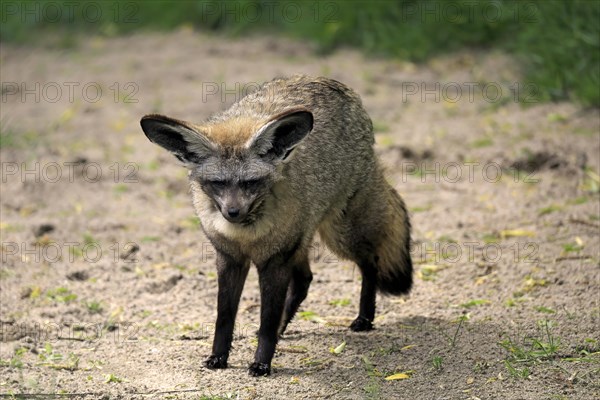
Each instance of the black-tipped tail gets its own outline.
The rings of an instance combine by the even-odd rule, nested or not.
[[[382,293],[394,295],[401,295],[409,292],[412,286],[413,280],[413,269],[410,251],[410,223],[407,211],[404,203],[396,191],[391,187],[389,187],[390,192],[389,203],[390,208],[389,221],[383,230],[383,240],[377,250],[377,287]]]
[[[380,292],[385,293],[383,294],[397,295],[405,294],[409,292],[413,283],[413,278],[412,273],[413,269],[410,254],[408,254],[401,260],[399,260],[396,265],[386,266],[385,273],[379,272],[377,280],[377,286]]]

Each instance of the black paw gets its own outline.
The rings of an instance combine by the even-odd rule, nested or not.
[[[288,323],[283,323],[280,327],[278,331],[278,337],[280,338],[284,337],[285,332],[288,325]]]
[[[257,377],[270,375],[271,371],[270,365],[265,363],[261,363],[255,362],[249,367],[249,375],[254,376],[252,377]]]
[[[355,332],[369,331],[373,329],[373,326],[372,322],[367,319],[363,317],[359,316],[354,320],[350,326],[350,329]]]
[[[222,369],[227,368],[227,355],[222,355],[218,356],[216,355],[212,355],[207,359],[205,361],[205,366],[210,369]]]

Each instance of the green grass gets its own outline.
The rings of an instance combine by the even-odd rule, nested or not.
[[[553,204],[553,205],[548,206],[540,209],[538,212],[538,216],[541,216],[549,214],[557,211],[561,211],[563,208],[562,206]]]
[[[62,370],[74,371],[78,369],[79,362],[79,358],[73,353],[69,353],[66,357],[62,354],[55,351],[50,343],[45,343],[44,348],[38,349],[38,358],[40,362],[39,365],[48,367],[53,369]]]
[[[537,311],[541,313],[554,314],[556,313],[556,311],[550,308],[543,306],[538,306],[533,308]]]
[[[469,48],[476,50],[498,48],[515,55],[526,73],[528,89],[519,94],[528,98],[523,101],[537,101],[577,99],[584,105],[600,106],[600,2],[591,0],[534,0],[526,2],[485,0],[452,2],[452,7],[442,0],[354,1],[329,1],[325,2],[288,0],[269,2],[259,0],[203,1],[178,2],[176,6],[166,1],[91,2],[101,16],[93,22],[81,12],[86,6],[80,2],[69,19],[69,0],[52,2],[62,11],[62,17],[55,22],[41,1],[10,2],[10,7],[2,7],[0,32],[3,42],[34,43],[41,38],[55,38],[58,46],[76,46],[77,33],[107,37],[144,30],[165,31],[187,26],[202,30],[237,36],[259,31],[312,41],[322,53],[344,46],[356,47],[371,55],[386,56],[420,62],[441,54]],[[37,14],[24,14],[23,9],[39,9]]]
[[[371,361],[365,356],[361,356],[361,361],[362,359],[364,369],[366,373],[369,378],[367,382],[363,388],[364,394],[365,399],[380,399],[380,384],[377,378],[382,375],[375,368]]]
[[[104,379],[104,383],[121,383],[125,380],[111,373],[108,374],[105,374]]]
[[[474,299],[467,302],[460,304],[461,307],[466,308],[472,308],[477,306],[489,304],[490,302],[489,300],[481,299]]]
[[[13,357],[11,359],[7,360],[0,360],[0,366],[3,366],[12,368],[19,369],[23,368],[24,364],[22,359],[24,354],[28,353],[28,349],[24,347],[17,347],[19,348],[15,348]]]
[[[432,358],[432,365],[435,371],[441,371],[443,367],[443,357],[437,355]]]
[[[465,322],[468,322],[469,318],[469,314],[464,314],[460,316],[454,321],[457,325],[456,329],[453,336],[452,337],[449,341],[449,343],[450,347],[454,347],[456,344],[460,332],[462,327]]]
[[[197,400],[224,400],[235,399],[239,398],[235,395],[236,394],[230,393],[227,394],[222,396],[220,395],[203,395]]]
[[[329,304],[337,307],[343,307],[348,306],[351,304],[351,300],[347,298],[341,298],[339,299],[334,299],[330,301],[329,300]]]
[[[73,293],[68,289],[64,287],[59,287],[54,289],[50,289],[46,292],[46,296],[50,299],[58,303],[70,303],[77,299],[77,295]]]
[[[540,362],[552,360],[558,357],[561,341],[553,332],[554,324],[550,321],[546,320],[538,321],[538,330],[537,335],[527,336],[520,340],[509,336],[498,344],[507,351],[508,355],[504,363],[510,375],[516,378],[527,379],[531,372],[531,368]]]
[[[92,301],[86,302],[85,305],[87,309],[90,314],[99,314],[103,312],[103,308],[102,303],[94,300]]]
[[[5,126],[0,126],[0,149],[15,148],[21,149],[24,148],[30,148],[39,142],[40,136],[35,132],[31,131],[21,132],[17,132]]]
[[[478,139],[470,143],[471,147],[476,148],[480,148],[492,146],[494,143],[492,139],[487,137],[479,139]]]
[[[117,195],[119,195],[125,193],[129,191],[129,186],[125,184],[121,183],[120,184],[116,184],[113,188],[114,193]]]
[[[578,252],[582,250],[583,248],[583,246],[577,243],[566,243],[568,244],[563,244],[563,250],[565,253],[574,252]]]
[[[84,244],[87,245],[97,245],[98,243],[98,242],[91,234],[86,232],[83,235]]]

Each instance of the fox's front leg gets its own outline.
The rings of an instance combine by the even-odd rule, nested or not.
[[[275,256],[264,265],[260,266],[258,270],[261,296],[261,321],[258,336],[258,347],[255,356],[255,361],[249,368],[249,374],[253,376],[262,376],[269,375],[271,371],[271,363],[279,336],[278,332],[282,319],[286,296],[291,277],[291,270],[292,264],[287,260],[283,261],[283,257]]]
[[[245,280],[247,276],[249,268],[249,260],[237,260],[230,256],[217,251],[218,287],[218,312],[213,343],[212,355],[205,362],[206,367],[213,369],[218,368],[226,368],[233,335],[235,320],[239,303]]]

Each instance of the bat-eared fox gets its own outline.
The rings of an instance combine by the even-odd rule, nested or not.
[[[309,262],[309,250],[316,233],[338,257],[356,262],[362,274],[359,314],[349,327],[353,331],[367,331],[373,328],[377,290],[385,294],[400,295],[409,291],[412,284],[412,265],[409,251],[410,225],[404,202],[386,180],[374,153],[374,139],[372,123],[356,93],[338,81],[322,77],[295,76],[288,78],[279,78],[266,83],[231,106],[198,125],[156,114],[144,116],[141,120],[142,129],[150,140],[173,153],[188,168],[193,202],[204,232],[215,248],[218,274],[218,313],[211,356],[204,363],[209,368],[226,368],[233,336],[235,319],[243,287],[251,262],[257,267],[261,299],[260,324],[256,354],[248,372],[254,376],[269,375],[278,337],[282,335],[307,294],[312,278]]]

